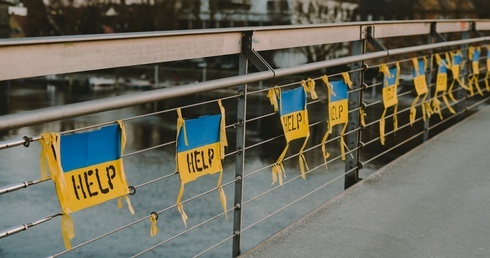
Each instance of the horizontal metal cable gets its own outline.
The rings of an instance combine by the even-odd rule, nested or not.
[[[13,227],[4,231],[0,232],[0,239],[6,237],[10,236],[17,233],[24,231],[30,228],[41,224],[51,220],[52,219],[58,216],[61,216],[62,214],[63,213],[58,213],[33,222]]]
[[[0,195],[7,193],[8,193],[24,188],[26,188],[33,185],[47,181],[48,181],[52,178],[50,177],[46,177],[48,178],[34,180],[30,181],[27,181],[16,184],[11,185],[3,187],[0,188]]]
[[[409,123],[406,123],[406,124],[399,126],[397,130],[396,131],[392,131],[394,130],[385,133],[385,137],[386,136],[393,134],[402,129],[411,126],[409,127],[413,126]],[[364,143],[365,146],[369,146],[368,145],[373,143],[377,141],[379,141],[380,137],[379,136],[374,138]],[[420,117],[416,119],[415,118],[414,123],[424,120],[422,119],[424,118]]]
[[[342,178],[349,173],[358,169],[358,167],[356,167],[340,175],[320,186],[308,193],[299,198],[292,202],[273,212],[269,214],[261,219],[242,229],[242,233],[253,227],[259,224],[269,218],[289,207],[298,202],[318,191],[334,182],[339,179]],[[313,169],[316,169],[324,165],[321,165]]]
[[[238,234],[234,233],[230,236],[225,238],[221,241],[212,246],[207,249],[206,249],[199,253],[194,256],[193,257],[193,258],[198,257],[206,253],[219,246],[227,241],[229,241],[230,240]]]
[[[425,131],[421,131],[421,132],[415,134],[411,137],[410,137],[394,146],[382,152],[368,160],[364,162],[361,163],[363,164],[367,164],[380,157],[386,154],[396,148],[422,135],[426,132]]]
[[[151,217],[151,215],[143,217],[125,225],[94,238],[75,246],[68,250],[63,251],[52,256],[54,257],[59,256],[72,251],[79,248],[94,242],[123,230],[139,223]],[[183,204],[193,200],[210,193],[216,190],[216,188],[212,189],[195,196],[181,202]],[[155,213],[160,214],[170,210],[177,207],[176,204],[170,206]],[[194,227],[189,229],[178,235],[173,237],[173,239],[191,230],[192,229],[197,227],[202,224],[206,224],[206,220],[205,222],[199,224]],[[212,218],[217,218],[224,215],[224,211],[223,213],[219,214]],[[223,187],[232,183],[236,181],[232,181],[222,185]],[[231,211],[234,207],[230,209]]]
[[[132,186],[136,189],[143,187],[156,182],[172,177],[178,174],[179,173],[175,172],[174,173],[159,177],[152,180],[150,180],[144,183],[134,186]]]
[[[204,221],[186,230],[167,239],[140,252],[130,257],[137,257],[142,255],[148,252],[175,239],[204,225],[224,215],[224,213],[220,213],[222,214],[219,214],[210,218],[210,219]]]

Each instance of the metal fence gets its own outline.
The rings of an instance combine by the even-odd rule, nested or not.
[[[103,255],[136,256],[151,255],[179,257],[202,256],[237,256],[306,214],[381,166],[465,117],[489,100],[486,55],[471,62],[467,51],[479,46],[486,53],[490,22],[482,20],[425,20],[418,21],[374,22],[298,26],[260,27],[208,30],[7,40],[0,41],[1,81],[12,83],[11,89],[21,83],[17,79],[121,67],[118,73],[129,72],[128,66],[162,70],[181,60],[226,56],[239,64],[230,76],[158,89],[53,106],[22,112],[9,113],[0,117],[0,151],[2,186],[0,190],[4,217],[0,226],[0,254],[7,256],[76,256]],[[65,251],[57,219],[62,215],[51,179],[39,179],[40,134],[44,131],[59,132],[64,135],[90,130],[114,123],[116,119],[122,121],[127,129],[127,147],[123,157],[133,205],[136,211],[135,217],[116,210],[112,201],[73,214],[77,237],[72,241],[73,247]],[[230,142],[225,154],[222,186],[227,196],[228,221],[218,201],[215,175],[203,177],[187,185],[183,201],[189,216],[188,224],[184,227],[175,202],[180,184],[175,168],[176,124],[178,109],[187,118],[218,113],[218,99],[222,102],[226,112],[226,133]],[[308,165],[303,179],[297,162],[303,140],[292,141],[284,161],[286,177],[283,184],[272,184],[271,172],[286,144],[278,112],[274,111],[267,96],[270,89],[288,90],[314,81],[319,99],[307,99],[310,137],[303,152]],[[421,115],[424,103],[411,104],[418,95],[413,82],[413,58],[426,61],[425,77],[428,85],[427,102],[435,101],[437,71],[436,54],[454,53],[459,50],[463,53],[459,78],[466,81],[476,75],[481,91],[475,87],[471,93],[456,82],[451,90],[454,113],[441,100],[441,113],[425,118]],[[342,80],[347,73],[353,85],[348,92],[349,117],[344,137],[336,127],[326,141],[322,142],[331,113],[328,107],[328,88],[322,79],[325,74],[331,81]],[[283,68],[274,68],[266,57],[272,51],[299,51],[303,48],[339,44],[349,53],[336,58]],[[397,110],[389,109],[385,116],[385,143],[381,144],[379,122],[384,110],[382,97],[383,77],[380,71],[383,64],[393,68],[397,63],[401,68]],[[159,233],[154,237],[150,237],[151,219],[155,217]],[[204,68],[197,68],[184,75],[192,78]],[[328,159],[323,158],[322,145],[332,154]],[[409,120],[413,107],[419,112],[414,121]],[[345,162],[339,147],[346,148]],[[449,72],[448,83],[456,79]],[[398,119],[398,128],[392,123],[393,119]]]

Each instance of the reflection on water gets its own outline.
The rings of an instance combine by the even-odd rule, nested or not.
[[[252,202],[247,201],[272,188],[270,168],[262,169],[275,161],[285,145],[284,139],[280,138],[246,151],[246,170],[244,182],[243,229],[340,175],[344,164],[339,162],[331,165],[327,172],[323,166],[319,147],[305,154],[310,168],[320,167],[306,176],[306,180],[296,180]],[[184,226],[175,207],[159,215],[158,225],[160,232],[156,238],[150,238],[150,224],[147,220],[69,253],[69,257],[131,256],[186,230],[220,213],[221,209],[217,192],[213,191],[197,199],[184,204],[189,217],[188,228]],[[72,244],[77,245],[140,218],[174,205],[180,185],[178,176],[174,175],[141,188],[130,198],[137,214],[132,217],[126,208],[117,211],[115,200],[73,214],[76,236]],[[109,92],[79,92],[64,90],[51,86],[22,84],[18,83],[0,88],[0,114],[9,114],[53,106],[123,94],[130,94],[134,92],[122,89]],[[0,196],[2,208],[0,231],[12,226],[31,222],[60,211],[53,184],[48,182]],[[59,132],[148,113],[153,110],[193,102],[196,98],[205,99],[206,95],[149,105],[142,105],[18,129],[0,133],[0,141],[19,139],[25,135],[35,136],[47,131]],[[12,236],[0,240],[0,257],[42,257],[60,252],[64,249],[59,226],[59,217],[51,221]],[[343,187],[343,180],[338,180],[305,198],[242,234],[242,251],[247,250],[340,192]],[[222,217],[209,221],[206,225],[188,233],[147,253],[147,256],[180,257],[192,256],[222,240],[231,236],[233,215],[229,214],[230,222]],[[175,140],[175,111],[125,122],[127,138],[126,154]],[[164,147],[129,156],[124,159],[127,180],[130,185],[138,185],[165,175],[172,175],[175,170],[175,145],[171,144]],[[0,151],[0,187],[39,178],[39,143],[35,142],[29,148],[17,147]],[[265,119],[247,124],[247,146],[281,134],[278,116],[271,116]],[[227,195],[227,207],[233,207],[234,186],[232,182],[235,174],[235,155],[229,155],[224,162],[224,189]],[[201,178],[186,185],[184,200],[215,188],[217,179],[216,175]],[[249,111],[252,115],[269,112],[271,108],[265,97],[250,98]],[[201,107],[183,110],[184,116],[191,117],[201,114],[218,113],[218,107],[214,103]],[[231,257],[231,241],[224,244],[204,255],[204,257]],[[285,161],[287,180],[299,176],[297,158]],[[310,142],[318,143],[325,132],[324,122],[312,127]],[[223,102],[227,110],[227,124],[234,123],[235,117],[234,100],[227,100]],[[234,131],[230,127],[228,153],[234,149]],[[289,154],[297,153],[302,143],[293,142]],[[325,103],[311,106],[321,113]],[[311,121],[321,119],[313,117]]]

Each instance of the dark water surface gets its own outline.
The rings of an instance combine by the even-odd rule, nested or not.
[[[320,167],[307,175],[306,180],[295,180],[251,202],[246,201],[277,186],[271,186],[270,168],[260,169],[274,163],[286,144],[280,136],[278,140],[247,150],[246,157],[244,186],[243,227],[244,229],[342,174],[344,163],[336,162],[329,166],[328,172],[322,164],[321,153],[318,147],[306,154],[310,168]],[[176,208],[171,208],[160,214],[158,222],[159,234],[154,238],[150,237],[150,223],[148,219],[144,221],[68,253],[65,257],[129,257],[222,213],[217,191],[212,191],[184,205],[189,218],[187,228],[183,224]],[[136,213],[133,217],[125,207],[119,211],[115,200],[71,214],[75,225],[76,238],[71,242],[74,246],[128,224],[137,219],[147,217],[152,211],[160,211],[174,205],[180,185],[178,176],[174,175],[137,189],[137,193],[130,197]],[[124,89],[104,92],[72,91],[51,86],[18,82],[8,86],[4,86],[0,92],[0,115],[124,94],[131,94],[136,92]],[[49,181],[0,196],[0,230],[34,221],[61,212],[53,183]],[[307,213],[343,190],[343,179],[341,178],[296,202],[273,216],[242,233],[242,252],[247,250]],[[22,232],[0,240],[0,257],[43,257],[59,253],[64,250],[60,227],[60,217]],[[208,222],[204,225],[154,249],[143,256],[149,257],[191,257],[233,234],[233,214],[229,213],[227,222],[223,215]],[[2,132],[0,132],[0,141],[16,140],[26,136],[36,136],[46,131],[59,132],[144,114],[155,109],[196,100],[197,96],[172,102],[137,106]],[[127,138],[126,154],[175,140],[175,111],[167,114],[146,117],[125,122]],[[172,175],[175,170],[175,145],[171,145],[129,156],[124,159],[128,185],[138,185],[166,175]],[[0,151],[0,187],[39,178],[39,161],[40,147],[37,141],[27,148],[21,146]],[[247,137],[247,146],[281,133],[277,115],[258,123],[249,123]],[[223,180],[228,209],[233,206],[234,190],[235,155],[225,157]],[[185,185],[184,200],[212,189],[216,186],[217,175],[201,177],[196,181]],[[272,110],[265,95],[250,99],[249,113]],[[231,240],[206,253],[202,257],[231,257]],[[288,180],[299,175],[296,157],[285,162]],[[203,107],[184,110],[184,116],[217,111],[216,107]],[[311,142],[318,144],[324,132],[324,124],[312,128]],[[234,100],[228,100],[224,103],[227,108],[227,124],[234,123]],[[228,129],[230,144],[227,154],[234,149],[234,130]],[[291,144],[290,155],[298,151],[298,144]]]

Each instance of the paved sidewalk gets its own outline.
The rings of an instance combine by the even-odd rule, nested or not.
[[[244,257],[416,257],[490,257],[490,107],[487,107],[384,167],[362,182],[341,194],[294,224],[242,255]]]

